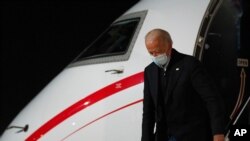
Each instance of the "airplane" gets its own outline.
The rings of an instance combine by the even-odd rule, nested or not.
[[[141,0],[111,24],[109,28],[102,33],[95,41],[86,48],[28,104],[10,124],[1,137],[1,141],[17,141],[21,140],[30,141],[65,141],[69,140],[80,141],[140,141],[141,133],[143,91],[143,72],[145,67],[152,62],[146,49],[144,43],[146,33],[152,29],[157,28],[161,28],[167,30],[173,38],[173,47],[178,51],[198,58],[204,65],[215,81],[225,101],[226,113],[228,120],[229,126],[236,124],[238,119],[243,115],[249,101],[249,68],[248,63],[249,57],[241,51],[245,49],[240,43],[240,28],[238,22],[243,14],[231,0],[194,0],[190,1],[178,0]]]

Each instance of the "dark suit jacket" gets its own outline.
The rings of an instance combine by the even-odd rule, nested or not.
[[[193,57],[179,53],[173,49],[171,59],[170,61],[171,65],[168,69],[169,76],[164,100],[164,109],[166,117],[161,115],[163,114],[159,109],[158,99],[159,85],[159,68],[153,63],[146,67],[144,73],[144,93],[143,110],[142,133],[141,141],[166,141],[167,135],[170,134],[176,137],[178,141],[208,141],[212,139],[212,134],[216,134],[220,133],[223,134],[224,130],[224,122],[223,111],[221,103],[221,99],[213,83],[199,61]],[[153,131],[156,124],[156,132]]]

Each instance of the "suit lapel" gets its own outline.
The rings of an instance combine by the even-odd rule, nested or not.
[[[179,53],[175,50],[173,50],[172,62],[169,62],[172,64],[169,71],[169,75],[167,87],[166,93],[167,95],[166,94],[164,101],[166,105],[175,87],[182,72],[183,68],[182,61],[181,61],[183,57],[183,55]]]
[[[171,96],[174,89],[177,83],[179,78],[182,71],[182,68],[177,65],[176,65],[172,67],[169,73],[170,73],[169,76],[169,78],[166,92],[167,94],[165,97],[165,103],[166,105],[168,101],[170,96]]]

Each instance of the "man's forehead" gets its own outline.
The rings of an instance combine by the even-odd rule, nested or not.
[[[163,49],[158,46],[150,46],[152,47],[148,47],[148,51],[153,52],[161,52]]]
[[[146,44],[149,45],[155,46],[159,46],[160,42],[161,41],[157,38],[149,38],[146,40]]]

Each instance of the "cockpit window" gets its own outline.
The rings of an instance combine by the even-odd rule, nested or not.
[[[83,52],[67,67],[72,67],[92,64],[96,64],[114,62],[126,61],[129,60],[131,54],[138,36],[138,35],[143,24],[146,16],[147,15],[147,11],[138,11],[140,12],[136,12],[124,15],[119,18],[91,44],[83,50]]]
[[[101,57],[113,55],[124,54],[128,48],[130,42],[132,38],[139,21],[139,18],[134,18],[136,19],[132,19],[116,22],[118,23],[115,23],[94,42],[94,43],[84,50],[84,52],[80,55],[79,60],[86,59]]]

